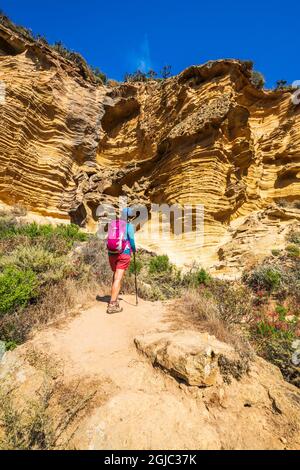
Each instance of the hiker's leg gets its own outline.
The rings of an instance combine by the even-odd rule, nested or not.
[[[115,271],[113,274],[112,283],[111,289],[112,291],[113,287],[115,279]],[[117,297],[116,302],[118,305],[119,301],[119,297]]]
[[[111,303],[113,303],[117,301],[118,297],[121,287],[121,282],[125,272],[125,270],[121,269],[117,269],[114,274],[111,297]]]

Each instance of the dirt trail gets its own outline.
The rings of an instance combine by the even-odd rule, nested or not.
[[[255,363],[249,376],[220,389],[214,387],[203,389],[182,384],[160,370],[153,367],[147,358],[137,352],[133,338],[144,333],[174,329],[167,304],[141,301],[138,307],[134,307],[134,297],[124,296],[122,303],[124,312],[114,315],[107,315],[105,302],[97,302],[77,316],[66,321],[60,325],[50,327],[36,334],[34,338],[22,348],[31,348],[46,353],[62,362],[65,384],[80,380],[88,393],[96,389],[103,396],[82,419],[72,444],[80,449],[159,449],[243,449],[300,448],[300,442],[294,407],[295,403],[299,407],[300,400],[293,387],[283,381],[277,369],[261,360]],[[16,352],[11,352],[6,359],[6,367],[15,360]],[[30,373],[26,379],[23,372],[22,381],[31,381]],[[286,393],[291,396],[287,402]],[[274,399],[277,405],[274,412]]]
[[[111,315],[106,314],[107,303],[100,301],[58,329],[51,328],[38,335],[34,340],[34,344],[42,346],[46,351],[48,347],[60,358],[64,358],[65,372],[68,376],[101,376],[106,375],[120,386],[125,386],[128,382],[128,370],[132,361],[141,360],[136,351],[133,340],[136,335],[152,330],[160,330],[165,328],[169,325],[163,323],[163,316],[164,308],[162,304],[140,301],[140,305],[136,307],[134,298],[122,296],[122,305],[124,309],[122,313]]]
[[[94,449],[131,449],[140,448],[144,449],[193,448],[199,447],[199,436],[204,420],[194,419],[198,404],[185,395],[176,380],[153,368],[149,361],[137,352],[133,339],[143,333],[168,330],[172,324],[164,317],[166,306],[159,302],[147,302],[140,300],[138,308],[134,305],[135,299],[129,296],[123,296],[122,306],[124,310],[121,314],[106,315],[106,303],[99,302],[59,329],[51,328],[37,335],[31,344],[37,350],[46,351],[59,360],[63,358],[65,382],[73,382],[80,378],[93,388],[97,382],[108,394],[106,403],[98,409],[82,423],[74,441],[76,447]],[[202,447],[213,448],[217,445],[217,436],[213,429],[206,430],[206,435],[202,437]]]

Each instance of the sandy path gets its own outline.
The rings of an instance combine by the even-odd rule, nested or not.
[[[127,369],[131,367],[132,361],[145,362],[137,353],[133,341],[135,336],[151,331],[160,331],[168,328],[168,323],[164,322],[164,306],[159,302],[153,303],[140,300],[138,308],[134,305],[135,299],[129,296],[123,296],[122,305],[124,309],[122,313],[111,315],[106,315],[106,303],[98,302],[75,318],[59,328],[50,328],[37,335],[33,342],[34,345],[42,347],[44,351],[50,349],[52,353],[64,359],[64,369],[67,376],[76,375],[101,377],[104,375],[117,382],[119,386],[126,386],[128,379]]]
[[[106,303],[99,302],[59,328],[50,328],[38,334],[31,343],[37,350],[46,352],[59,359],[63,358],[64,366],[64,378],[66,382],[81,379],[95,387],[95,383],[99,382],[99,387],[110,388],[109,398],[104,405],[94,410],[92,414],[82,422],[75,439],[75,445],[80,448],[99,449],[164,449],[213,448],[218,446],[217,434],[211,426],[206,425],[206,432],[199,443],[199,435],[204,425],[205,417],[208,413],[203,403],[201,415],[197,402],[183,391],[183,387],[172,378],[153,368],[149,361],[137,352],[133,341],[136,336],[151,331],[161,331],[169,328],[170,324],[164,317],[165,306],[159,302],[146,302],[141,300],[138,307],[134,306],[134,297],[124,296],[122,304],[124,312],[114,315],[106,315]],[[195,420],[195,413],[199,416]]]
[[[158,450],[171,449],[263,449],[300,448],[299,428],[297,422],[299,395],[296,388],[283,381],[278,370],[259,358],[251,369],[251,373],[238,382],[234,381],[230,386],[221,386],[204,389],[186,386],[160,370],[153,367],[148,359],[136,351],[133,338],[141,334],[174,328],[173,315],[164,303],[140,301],[138,308],[134,306],[134,297],[124,296],[122,303],[124,312],[114,315],[106,315],[106,303],[96,302],[88,309],[60,324],[49,327],[37,333],[34,338],[18,350],[9,354],[3,367],[9,370],[12,364],[29,348],[33,348],[61,362],[63,369],[63,381],[66,386],[80,383],[85,395],[97,391],[97,399],[82,418],[72,445],[79,449],[104,449],[108,450],[123,449],[127,450],[134,449]],[[23,365],[18,375],[23,383],[32,384],[35,372],[31,369],[25,374]],[[274,411],[274,399],[281,412]]]

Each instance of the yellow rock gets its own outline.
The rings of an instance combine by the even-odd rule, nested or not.
[[[290,225],[299,223],[300,210],[292,206],[293,201],[300,200],[300,108],[292,103],[290,92],[257,90],[250,82],[250,72],[247,64],[236,60],[220,60],[190,67],[177,76],[161,81],[150,80],[144,83],[110,83],[106,86],[96,84],[73,64],[62,58],[50,48],[28,41],[0,25],[3,51],[0,60],[0,78],[6,86],[6,100],[1,106],[0,139],[0,200],[7,204],[22,204],[35,213],[75,222],[92,230],[96,230],[96,208],[105,201],[117,206],[119,195],[127,196],[129,203],[186,204],[204,204],[204,238],[196,240],[188,234],[184,240],[175,235],[162,241],[148,234],[151,227],[158,233],[158,221],[145,224],[138,235],[138,244],[153,251],[169,254],[172,261],[185,265],[195,260],[206,267],[212,267],[216,273],[234,276],[252,255],[263,256],[284,243],[284,237]],[[275,205],[281,198],[289,201],[288,208]]]

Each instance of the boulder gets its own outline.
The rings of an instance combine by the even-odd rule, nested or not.
[[[151,361],[154,366],[158,366],[167,371],[176,378],[183,381],[192,386],[211,386],[215,384],[220,373],[218,362],[221,355],[231,362],[237,361],[238,357],[233,348],[230,346],[217,340],[215,337],[208,334],[189,330],[182,330],[174,332],[163,332],[146,334],[135,338],[134,342],[138,350],[147,356]]]

